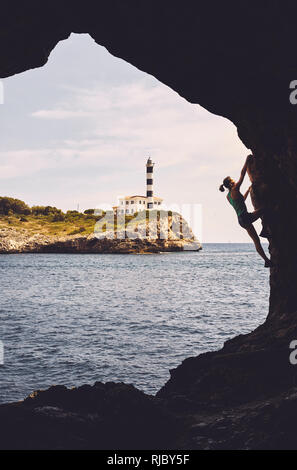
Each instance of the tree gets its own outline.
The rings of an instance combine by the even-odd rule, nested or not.
[[[64,215],[62,211],[59,209],[55,207],[49,206],[33,206],[31,210],[33,215],[42,215],[49,216],[47,215],[59,216],[61,215],[62,216]]]
[[[0,214],[4,215],[17,214],[21,214],[28,215],[32,212],[31,211],[30,207],[22,201],[18,199],[7,197],[0,197]]]

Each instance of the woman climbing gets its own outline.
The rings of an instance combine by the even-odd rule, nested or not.
[[[272,263],[266,255],[263,249],[258,235],[253,225],[254,222],[264,215],[264,209],[259,209],[251,213],[248,212],[245,201],[250,191],[251,186],[244,195],[241,194],[240,189],[246,174],[247,168],[253,156],[249,155],[241,172],[240,178],[237,183],[229,176],[224,179],[223,183],[219,188],[221,192],[224,192],[226,187],[229,191],[227,198],[237,213],[239,225],[244,228],[252,239],[258,253],[265,260],[265,267],[273,267]]]

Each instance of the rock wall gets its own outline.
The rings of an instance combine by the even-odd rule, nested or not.
[[[253,184],[252,199],[255,208],[263,207],[268,209],[267,224],[269,232],[270,253],[275,266],[271,270],[270,284],[271,288],[269,316],[269,320],[277,318],[282,314],[291,315],[297,311],[297,248],[296,244],[297,234],[297,144],[295,115],[291,111],[286,115],[280,115],[275,122],[271,116],[263,116],[259,119],[255,118],[253,123],[246,123],[240,127],[240,135],[242,139],[253,151],[255,158],[254,162],[249,172]]]

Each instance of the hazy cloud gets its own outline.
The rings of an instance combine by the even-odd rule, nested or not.
[[[2,139],[0,153],[0,178],[2,182],[2,191],[24,199],[29,203],[54,203],[64,209],[73,207],[79,201],[82,208],[95,206],[101,201],[114,203],[118,194],[144,193],[145,178],[144,163],[149,153],[156,162],[155,190],[168,204],[194,202],[203,204],[205,239],[244,239],[224,198],[217,190],[219,184],[226,174],[238,175],[247,151],[238,138],[235,127],[226,119],[212,115],[197,105],[190,104],[169,88],[124,62],[113,57],[85,36],[72,36],[69,40],[58,45],[46,67],[7,80],[7,88],[12,87],[16,98],[0,107],[6,110],[2,125],[7,129]],[[84,62],[77,70],[77,53]],[[96,58],[101,67],[95,70]],[[17,145],[13,145],[12,131]],[[214,228],[215,224],[220,227],[220,232]]]

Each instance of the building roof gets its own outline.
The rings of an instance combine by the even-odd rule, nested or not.
[[[136,195],[134,196],[130,196],[120,197],[119,200],[128,200],[136,198],[147,199],[147,197],[145,196]],[[164,199],[157,197],[153,196],[153,199],[162,201]]]

